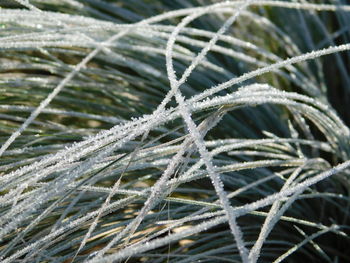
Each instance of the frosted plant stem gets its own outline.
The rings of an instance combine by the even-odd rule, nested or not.
[[[291,58],[287,60],[282,62],[276,63],[270,66],[253,71],[242,76],[231,80],[229,85],[227,81],[226,83],[222,84],[215,88],[217,91],[211,90],[208,93],[207,91],[195,96],[191,100],[190,98],[190,103],[200,100],[218,91],[224,89],[230,86],[270,71],[272,67],[278,68],[282,68],[292,64],[324,55],[330,54],[350,49],[350,44],[343,45],[336,47],[330,47],[326,49],[304,54],[300,56]],[[181,14],[188,14],[188,10],[182,10],[178,11],[175,11],[160,15],[150,19],[149,20],[153,22],[173,16],[176,14],[180,15]],[[193,10],[198,10],[198,7]],[[44,160],[47,161],[49,160]]]
[[[186,80],[190,75],[197,65],[204,59],[206,55],[212,48],[218,40],[220,36],[224,34],[227,30],[236,20],[242,11],[246,8],[252,3],[259,0],[247,0],[244,4],[240,5],[234,13],[223,25],[215,34],[191,63],[190,67],[187,67],[177,84],[178,87],[175,90],[179,88]],[[172,64],[172,54],[173,46],[176,40],[176,38],[182,28],[195,18],[188,16],[176,27],[169,39],[167,46],[167,51],[171,52],[169,56]]]
[[[172,52],[176,39],[176,37],[183,28],[189,23],[195,19],[211,11],[213,6],[209,6],[204,8],[198,12],[194,12],[194,13],[187,16],[175,27],[170,36],[167,44],[167,48],[165,53],[167,57],[167,51],[169,50]],[[194,60],[191,61],[191,66],[187,68],[184,74],[185,77],[184,80],[187,78],[186,75],[188,76],[194,68],[195,66],[199,64],[209,50],[215,43],[218,39],[218,34],[215,34],[208,45],[203,49],[200,54],[196,56]],[[177,89],[171,88],[161,103],[156,110],[155,113],[156,115],[164,109],[166,105],[171,99],[174,95]],[[232,16],[219,31],[223,33],[229,25],[233,23],[236,16]],[[234,17],[234,19],[231,18]]]
[[[26,120],[5,142],[0,149],[0,157],[15,140],[32,122],[41,112],[55,97],[73,77],[94,57],[103,49],[103,44],[102,42],[100,46],[99,46],[85,57],[80,63],[76,65],[72,71],[61,81],[47,97],[46,99],[42,101],[38,107],[34,110]],[[126,33],[122,32],[112,37],[105,42],[104,43],[109,43],[114,41]]]
[[[313,103],[316,101],[312,100],[311,100],[304,96],[298,95],[291,93],[286,93],[278,92],[284,95],[289,95],[287,96],[293,95],[293,99],[302,99],[306,101],[304,102],[311,103],[309,102]],[[343,127],[342,123],[339,123],[340,126],[334,126],[335,128],[336,129],[332,128],[332,130],[338,131],[337,130],[341,131],[342,130],[344,126]],[[10,193],[5,195],[3,199],[9,198],[9,197],[14,195],[14,193],[16,192],[12,191]],[[348,130],[346,128],[344,131],[344,134],[349,134]],[[154,123],[150,123],[149,122],[148,127],[156,124]],[[315,106],[319,107],[323,106],[320,104],[315,104]],[[266,93],[264,96],[268,96],[270,97],[271,95]],[[327,108],[322,108],[330,113],[328,108],[328,111]],[[248,93],[251,94],[254,98],[254,96],[255,95],[251,92]],[[255,96],[256,97],[262,97],[261,94],[259,96]],[[286,104],[286,101],[284,101],[283,104]],[[327,123],[332,123],[328,121],[327,121]],[[34,179],[36,180],[35,176]],[[44,171],[47,172],[47,170]],[[225,102],[220,102],[223,103]],[[24,170],[19,170],[22,171]],[[326,117],[325,115],[324,117]],[[52,168],[54,168],[53,166]]]
[[[107,197],[99,210],[97,217],[94,220],[92,224],[91,224],[87,233],[84,237],[71,262],[73,263],[75,259],[81,250],[85,245],[88,239],[89,238],[96,227],[99,220],[106,208],[110,203],[111,198],[115,195],[118,189],[123,176],[127,169],[130,164],[135,157],[139,149],[140,144],[139,144],[133,152],[127,165],[121,174],[121,175],[117,181],[113,186]],[[148,133],[146,131],[143,136],[140,143],[141,143],[146,139]]]
[[[283,191],[276,193],[249,204],[243,205],[244,206],[233,208],[239,216],[241,216],[253,211],[271,204],[280,199],[285,198],[289,196],[298,191],[302,191],[311,186],[321,181],[350,167],[350,160],[342,163],[330,169],[304,181],[288,188]]]
[[[277,220],[281,217],[283,213],[292,203],[298,196],[302,192],[298,191],[293,196],[289,198],[287,203],[285,204],[285,208],[277,212],[282,202],[280,201],[275,201],[272,206],[265,220],[261,230],[258,238],[251,250],[249,254],[249,259],[251,263],[255,263],[258,260],[262,246],[273,227]],[[281,190],[282,191],[286,190],[292,184],[294,180],[306,166],[313,163],[317,163],[318,160],[309,160],[311,161],[306,161],[303,165],[297,168],[287,180],[283,186]]]
[[[182,116],[185,121],[191,135],[206,166],[209,175],[225,211],[229,219],[229,224],[233,235],[236,241],[241,258],[244,263],[249,261],[248,260],[247,250],[244,244],[242,232],[236,222],[236,218],[232,211],[232,208],[225,192],[224,193],[222,182],[219,175],[216,172],[213,165],[211,156],[205,146],[205,144],[196,126],[191,117],[184,100],[178,88],[185,82],[187,78],[200,61],[204,59],[205,56],[210,49],[215,44],[218,39],[236,19],[241,11],[249,5],[251,1],[246,1],[246,3],[238,8],[234,14],[228,20],[219,30],[209,42],[201,51],[200,53],[186,70],[179,81],[177,82],[172,60],[172,53],[173,45],[180,30],[184,26],[192,20],[194,15],[186,17],[172,33],[168,41],[166,52],[166,61],[168,77],[170,82],[171,90],[175,93],[175,97],[179,107]]]
[[[146,244],[142,244],[138,246],[133,247],[127,250],[122,250],[114,254],[107,256],[103,258],[95,258],[86,262],[87,263],[105,263],[114,262],[119,259],[123,259],[133,255],[139,253],[153,249],[177,240],[187,236],[191,235],[220,224],[226,222],[226,216],[221,216],[192,227],[188,229],[175,234],[171,234],[165,237],[157,239]]]
[[[87,164],[83,165],[74,170],[74,173],[70,172],[70,180],[74,179],[74,177],[79,175],[79,171],[81,173],[90,167],[91,167],[91,165],[95,163],[103,157],[110,153],[115,147],[109,147],[109,149],[105,150],[106,151],[100,153],[97,157],[92,158],[91,160],[87,161]],[[46,196],[49,196],[49,193],[46,191],[48,187],[46,187],[46,189],[44,193],[42,193],[43,198],[40,198],[40,196],[37,196],[33,197],[34,201],[28,200],[25,201],[27,202],[23,202],[19,205],[14,208],[12,208],[10,212],[5,215],[10,216],[12,211],[12,214],[16,214],[16,211],[19,211],[23,210],[23,205],[22,203],[24,203],[24,205],[30,205],[30,210],[36,209],[35,207],[39,205],[39,203],[43,200],[45,200]],[[1,229],[1,234],[3,234],[7,232],[10,228],[15,226],[17,222],[27,214],[22,212],[22,214],[21,215],[16,217],[16,220],[12,220],[8,225],[6,228]],[[132,137],[136,136],[133,132],[118,142],[114,144],[115,146],[119,145],[120,146],[121,145],[132,138]],[[54,185],[52,191],[57,192],[56,188],[57,189],[61,189],[63,187],[59,187],[56,185]],[[158,120],[157,119],[153,119],[149,125],[152,125],[153,122]],[[63,185],[67,183],[66,180],[63,180]],[[35,206],[31,205],[35,203]],[[0,219],[4,220],[4,218]]]
[[[214,45],[218,38],[218,35],[223,33],[229,25],[231,25],[234,21],[238,15],[238,11],[235,15],[230,18],[220,30],[216,36],[211,40],[210,45],[207,46],[206,49],[202,50],[201,54],[195,58],[194,62],[192,62],[192,68],[193,68],[204,58],[205,54],[209,51],[210,47]],[[159,111],[160,112],[164,110],[165,105],[169,102],[174,93],[174,89],[171,89],[155,112],[154,115],[157,115]],[[92,231],[95,227],[97,223],[96,220],[95,220],[91,227],[90,226],[89,231],[85,236],[79,248],[74,257],[74,259],[85,244],[87,239],[90,235]],[[202,12],[186,17],[184,25],[188,23],[192,20],[210,10],[211,9],[204,9]],[[108,200],[108,204],[111,197],[111,193],[106,200],[105,204],[103,206],[100,210],[101,212],[103,209],[107,204],[107,200]],[[140,223],[136,221],[134,229],[131,230],[131,232],[134,232]],[[191,69],[189,69],[185,74],[189,75],[191,71]],[[147,212],[148,208],[147,208],[144,213],[139,213],[145,215],[148,211]],[[148,131],[147,130],[145,133],[146,137],[148,133]],[[185,76],[183,81],[183,83],[186,78],[186,76]],[[175,27],[180,29],[181,29],[180,25],[179,27]],[[188,22],[186,21],[189,20]]]
[[[156,115],[157,113],[162,111],[167,103],[171,98],[176,91],[178,89],[171,88],[171,90],[167,95],[155,112]],[[192,67],[193,69],[204,57],[206,52],[208,52],[211,46],[214,45],[218,38],[218,36],[216,36],[212,42],[211,40],[209,47],[202,52],[195,60]],[[191,15],[185,18],[183,23],[184,25],[188,23],[192,20],[210,10],[209,8],[205,8],[202,12]],[[225,24],[218,33],[218,34],[222,34],[230,24],[232,24],[238,15],[238,11],[236,14],[229,19],[228,23],[225,23]],[[141,220],[136,220],[135,218],[135,226],[132,228],[131,233],[135,231],[139,224],[141,223],[142,218],[141,219]],[[148,208],[143,212],[144,209],[141,210],[140,215],[142,215],[142,217],[148,212],[149,208]],[[192,69],[190,69],[185,73],[189,75]],[[98,255],[99,257],[103,255],[104,254],[100,253]],[[110,247],[111,241],[110,243],[106,248]],[[244,4],[243,7],[239,10],[243,9],[245,6]],[[145,208],[147,203],[146,201],[144,208]],[[182,29],[179,27],[175,27],[177,28]],[[183,82],[186,78],[186,75],[184,79]],[[124,229],[125,230],[128,228]],[[116,239],[117,240],[120,238]]]
[[[236,217],[233,212],[230,203],[229,199],[224,191],[222,182],[219,175],[216,171],[212,163],[212,158],[210,154],[206,148],[203,140],[196,126],[191,117],[186,106],[183,98],[181,94],[177,90],[175,96],[180,108],[180,110],[192,137],[193,138],[208,172],[209,176],[211,179],[216,192],[229,219],[229,224],[233,235],[237,243],[238,249],[241,256],[243,263],[248,262],[247,250],[244,245],[243,236],[239,227],[236,222]]]
[[[82,217],[70,222],[45,236],[39,240],[29,245],[28,245],[23,249],[19,251],[7,258],[0,261],[3,263],[9,263],[16,259],[17,258],[22,256],[29,252],[34,248],[35,249],[39,248],[39,244],[44,244],[48,242],[52,239],[56,238],[60,235],[65,233],[66,231],[71,230],[88,221],[97,216],[98,212],[99,211],[93,211]],[[118,203],[129,200],[134,199],[134,198],[135,197],[131,196],[116,202],[109,207],[109,209],[113,209]]]
[[[157,181],[153,187],[149,197],[146,201],[145,204],[135,219],[115,237],[110,241],[108,245],[101,250],[99,252],[96,256],[96,258],[100,258],[117,242],[121,239],[128,233],[127,242],[131,236],[136,230],[141,223],[143,219],[152,208],[159,199],[165,194],[161,192],[166,188],[168,182],[169,177],[175,172],[176,166],[184,159],[185,153],[191,149],[191,145],[193,140],[191,137],[187,137],[184,141],[179,148],[179,150],[169,163],[166,169],[162,175]],[[202,137],[215,125],[217,121],[221,119],[221,111],[217,114],[213,116],[214,120],[210,120],[213,118],[208,118],[208,120],[204,120],[199,126],[200,130],[203,134]],[[209,121],[211,123],[206,123]]]
[[[205,91],[200,94],[196,95],[189,99],[189,103],[193,103],[195,101],[199,101],[218,92],[228,88],[234,85],[269,72],[297,63],[308,60],[335,53],[350,50],[350,44],[343,44],[338,46],[333,46],[320,50],[314,51],[290,58],[280,62],[275,63],[270,65],[244,74],[238,77],[232,79],[217,86]]]
[[[39,106],[34,110],[24,123],[13,133],[11,135],[1,147],[0,150],[0,157],[16,139],[32,122],[51,101],[78,72],[94,57],[103,49],[105,48],[104,45],[108,45],[129,32],[133,27],[131,27],[113,36],[106,41],[99,43],[97,48],[90,53],[78,64],[74,68],[54,89],[48,96],[45,100],[41,102]],[[176,11],[171,12],[140,21],[133,26],[136,27],[139,25],[145,25],[149,23],[156,22],[173,16],[179,13],[181,14],[181,9],[180,12]],[[163,108],[173,95],[174,94],[169,94],[160,105],[159,109],[155,111],[154,116],[161,112]],[[34,6],[23,0],[19,2],[33,10],[37,11],[41,11]],[[220,7],[222,5],[220,3],[204,8],[196,8],[193,10],[210,10],[210,8]]]
[[[101,43],[98,47],[89,54],[78,64],[74,67],[73,71],[68,74],[45,100],[40,103],[40,106],[33,111],[28,119],[23,123],[19,129],[12,134],[8,140],[4,143],[0,149],[0,157],[11,144],[28,126],[40,113],[51,101],[62,89],[90,60],[100,51],[104,48],[104,44],[111,43],[129,32],[132,28],[129,28],[110,38],[106,41]],[[171,12],[172,14],[166,14],[160,15],[147,19],[143,20],[137,24],[143,25],[148,23],[146,22],[154,22],[171,16],[175,12]],[[161,108],[159,111],[155,112],[155,116],[160,115],[158,114],[163,111]]]
[[[284,198],[290,194],[285,192],[281,193],[275,194],[272,199],[271,196],[265,198],[250,204],[240,207],[234,209],[240,217],[245,214],[255,210],[271,204],[275,201]],[[329,176],[333,175],[350,166],[350,161],[348,161],[320,174],[312,179],[312,182],[308,181],[308,186],[316,183],[324,179]],[[83,222],[92,218],[99,212],[95,211],[74,222],[69,223],[69,225],[60,229],[49,235],[53,237],[58,235],[64,232],[64,229],[67,229],[71,227],[75,227]],[[14,255],[4,261],[4,263],[8,263],[13,259],[22,255],[28,251],[39,243],[45,242],[49,236],[46,236],[43,240],[36,242],[36,243],[26,247],[25,249],[20,251]],[[298,189],[295,190],[296,191],[302,190],[299,183]],[[119,252],[115,255],[118,259]],[[110,262],[108,261],[103,261],[102,260],[97,262]],[[145,248],[144,244],[140,248]],[[168,241],[168,237],[164,239]],[[291,191],[293,194],[294,189]],[[222,222],[226,221],[225,218]],[[136,247],[134,251],[136,253]],[[169,237],[171,240],[173,238]]]
[[[329,228],[323,229],[311,235],[306,238],[301,242],[300,243],[293,246],[293,247],[273,261],[273,263],[280,263],[299,248],[316,238],[322,235],[335,229],[336,229],[336,226],[331,225]]]
[[[13,133],[11,135],[1,147],[0,150],[0,158],[8,148],[16,139],[32,122],[41,112],[64,87],[77,73],[79,73],[82,68],[104,48],[104,44],[109,44],[128,33],[132,29],[127,29],[111,37],[107,40],[100,43],[98,43],[98,47],[88,54],[81,62],[76,65],[73,69],[53,90],[46,99],[42,101],[38,107],[33,111],[24,123]],[[135,24],[138,25],[143,25],[151,22],[155,22],[165,18],[169,16],[169,14],[164,15],[160,15],[147,19],[141,21]],[[31,6],[31,8],[35,8],[27,2],[22,0],[25,5]]]
[[[126,234],[135,232],[137,227],[140,225],[143,219],[153,206],[163,195],[162,191],[166,183],[175,170],[175,169],[178,164],[182,160],[188,146],[190,142],[191,138],[187,138],[182,144],[179,151],[177,153],[172,159],[167,168],[152,188],[149,198],[146,200],[144,205],[134,220],[129,224],[109,242],[107,246],[100,250],[94,258],[99,259],[117,242],[125,236]]]
[[[208,119],[209,123],[208,125],[207,120],[203,121],[200,126],[199,125],[201,131],[204,133],[206,133],[209,129],[213,127],[218,119],[220,119],[220,113],[219,115],[215,115],[212,117]],[[97,212],[97,217],[101,210],[91,213],[93,214],[96,214]],[[190,141],[190,138],[187,138],[188,142]],[[111,191],[108,191],[108,193],[111,193]],[[213,118],[214,118],[214,120],[210,120]],[[56,232],[57,231],[53,232],[56,233]],[[24,251],[21,252],[24,253]],[[184,148],[186,148],[185,146]],[[20,255],[19,253],[18,255]],[[91,216],[90,217],[91,219]]]
[[[99,210],[98,209],[98,214],[92,223],[89,227],[88,231],[84,237],[73,257],[71,262],[73,263],[75,259],[78,255],[85,245],[88,239],[91,235],[95,228],[96,228],[98,221],[102,215],[106,208],[110,203],[111,198],[112,198],[119,186],[121,181],[121,176],[114,185],[112,189]]]
[[[168,235],[167,237],[157,239],[146,244],[141,244],[137,246],[131,248],[127,250],[122,250],[116,253],[106,257],[98,259],[97,258],[87,261],[87,263],[98,263],[110,262],[114,260],[126,258],[132,255],[153,249],[185,237],[199,232],[227,221],[227,214],[226,216],[220,217],[213,219],[192,227],[188,229],[175,234]],[[343,170],[348,168],[350,165],[350,161],[348,161],[343,163],[312,178],[305,180],[305,181],[287,189],[285,191],[274,194],[255,202],[241,207],[233,208],[237,212],[237,216],[241,216],[258,209],[270,205],[276,201],[294,194],[299,194],[308,187],[322,180]]]
[[[31,201],[30,199],[24,201],[20,204],[12,208],[11,211],[6,214],[5,219],[2,216],[0,223],[6,221],[6,215],[8,219],[12,214],[16,215],[17,212],[22,212],[19,217],[17,214],[16,220],[13,220],[6,225],[6,226],[1,229],[0,234],[0,238],[8,232],[11,228],[15,227],[19,220],[23,220],[24,217],[31,211],[35,210],[38,205],[49,196],[50,192],[56,192],[57,195],[57,188],[60,191],[64,190],[63,185],[68,184],[67,180],[55,180],[58,182],[52,186],[49,192],[47,186],[44,191],[41,195],[33,196]],[[93,164],[105,157],[119,145],[120,146],[133,137],[137,135],[133,133],[130,134],[114,144],[114,147],[110,147],[104,151],[98,154],[97,156],[90,159],[86,162],[64,176],[69,176],[69,180],[72,180],[77,177],[81,173],[90,168],[92,164]],[[24,209],[23,204],[31,207],[27,209],[28,211],[23,212]],[[60,184],[62,185],[57,185],[57,183]],[[59,179],[63,179],[63,177]]]

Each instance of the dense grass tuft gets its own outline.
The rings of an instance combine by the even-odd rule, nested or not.
[[[350,73],[350,7],[346,1],[294,1],[136,0],[32,0],[0,1],[0,253],[1,262],[229,262],[350,262],[350,157]]]

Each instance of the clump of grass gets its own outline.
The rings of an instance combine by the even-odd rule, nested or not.
[[[349,188],[350,145],[349,116],[346,108],[349,98],[349,25],[350,6],[337,0],[330,3],[315,1],[149,1],[75,1],[18,0],[0,3],[0,91],[0,189],[0,262],[283,262],[349,262]]]

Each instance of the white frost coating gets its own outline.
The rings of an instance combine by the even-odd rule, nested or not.
[[[218,92],[234,85],[242,82],[257,76],[259,76],[268,72],[282,68],[292,64],[308,60],[314,59],[318,57],[328,55],[334,53],[350,50],[350,44],[345,44],[337,46],[332,46],[321,50],[315,51],[310,52],[302,55],[291,58],[285,60],[248,73],[246,73],[239,77],[230,80],[217,86],[205,91],[200,94],[195,96],[188,101],[190,102],[199,101]]]
[[[209,42],[201,51],[199,55],[195,58],[189,67],[185,71],[178,82],[177,80],[173,66],[172,55],[173,45],[176,41],[176,37],[181,29],[183,27],[196,17],[195,15],[186,17],[175,29],[169,39],[166,50],[166,61],[168,77],[170,82],[171,90],[175,93],[175,97],[179,107],[182,116],[196,145],[214,186],[216,192],[219,197],[225,211],[229,219],[229,224],[233,235],[235,239],[243,262],[248,262],[247,250],[244,243],[242,233],[238,225],[237,225],[235,216],[232,212],[232,208],[226,194],[223,189],[223,185],[219,175],[215,170],[212,160],[212,158],[207,150],[202,136],[197,129],[196,125],[193,121],[186,105],[186,103],[179,89],[180,87],[186,80],[193,70],[205,56],[218,39],[218,36],[223,34],[227,29],[237,18],[242,10],[249,6],[252,1],[247,0],[245,4],[241,5],[237,10],[225,23],[218,31]]]
[[[66,75],[66,76],[40,104],[31,114],[23,124],[13,133],[11,135],[1,147],[0,150],[0,158],[7,149],[16,139],[32,122],[41,112],[56,96],[76,74],[80,72],[83,67],[102,50],[105,48],[103,44],[108,44],[113,42],[122,37],[130,31],[127,29],[117,34],[102,42],[80,62],[76,65],[70,73]],[[146,19],[136,23],[141,25],[159,21],[166,18],[169,15],[160,15],[152,18]],[[38,9],[36,8],[27,1],[19,1],[24,5],[29,7],[35,11],[33,12],[43,13]]]
[[[287,219],[284,214],[298,198],[337,198],[348,200],[345,196],[327,193],[305,191],[309,187],[335,174],[349,172],[349,129],[327,102],[316,79],[310,76],[309,62],[319,57],[350,50],[350,43],[302,54],[297,43],[264,16],[262,7],[259,13],[244,11],[248,5],[287,8],[317,11],[350,11],[350,6],[273,1],[228,1],[207,6],[172,11],[132,24],[119,24],[86,17],[41,11],[27,1],[17,0],[30,10],[1,10],[0,24],[13,25],[19,33],[9,34],[5,28],[1,41],[0,52],[40,49],[55,62],[48,66],[48,72],[59,72],[58,77],[52,80],[39,75],[16,80],[6,76],[0,79],[0,86],[13,85],[14,93],[22,87],[53,89],[37,108],[27,105],[0,105],[1,117],[23,122],[0,147],[0,154],[6,163],[0,166],[0,207],[4,212],[0,214],[0,240],[9,240],[0,254],[1,262],[11,263],[20,260],[27,262],[46,260],[59,262],[82,259],[88,262],[108,262],[134,256],[188,237],[196,245],[191,236],[199,236],[209,228],[228,223],[227,235],[233,234],[235,241],[221,247],[219,251],[230,249],[244,262],[257,262],[263,246],[269,243],[268,235],[279,220]],[[93,57],[106,62],[124,66],[140,73],[137,80],[146,93],[156,91],[152,85],[160,85],[164,91],[168,87],[164,83],[168,77],[171,89],[154,107],[154,113],[129,120],[113,116],[47,107],[68,83],[73,87],[83,86],[88,81],[89,87],[85,95],[90,96],[89,91],[101,91],[140,103],[144,100],[156,101],[157,95],[137,96],[143,92],[134,93],[132,88],[123,90],[127,97],[114,90],[114,81],[123,85],[133,84],[126,72],[122,74],[112,67],[100,68],[86,65]],[[53,117],[65,116],[114,124],[113,128],[98,133],[92,129],[69,130],[66,134],[82,132],[82,142],[39,146],[36,137],[22,148],[21,142],[31,137],[24,135],[12,145],[24,130],[33,131],[49,129],[65,132],[69,127],[58,122],[34,121],[41,112]],[[289,58],[285,59],[256,44],[253,37],[247,41],[239,38],[246,34],[238,27],[251,22],[260,30],[270,33],[277,46],[285,47]],[[230,93],[218,92],[266,73],[295,85],[301,91],[314,97],[278,90],[267,84],[250,84]],[[239,228],[236,219],[249,213],[263,217],[264,223],[256,243],[245,243],[243,237],[247,228]],[[281,117],[279,109],[288,112],[290,125],[285,127],[283,120],[276,122],[283,135],[292,138],[281,138],[269,130],[254,134],[247,123],[252,122],[259,128],[260,117]],[[289,222],[316,227],[320,231],[311,235],[279,257],[277,263],[319,235],[332,231],[343,234],[342,230],[295,218],[288,218]],[[194,28],[193,20],[204,15],[227,20],[217,32]],[[232,130],[222,118],[235,118],[236,110],[247,107],[258,115],[249,115],[241,125],[247,133],[239,132],[245,138],[235,137],[235,128],[240,129],[239,121],[234,120]],[[85,58],[75,66],[69,65],[50,55],[50,50],[67,51],[69,55]],[[230,68],[206,55],[211,50],[214,56],[225,57],[247,73],[235,77]],[[226,130],[225,139],[205,141],[204,136],[214,127]],[[23,66],[24,70],[36,69],[28,62],[22,64],[6,59],[2,64],[5,70]],[[54,225],[36,239],[27,237],[52,218]],[[333,167],[319,155],[318,149],[331,154],[340,165]],[[232,31],[237,37],[223,35],[240,14],[242,23]],[[195,188],[192,183],[210,177],[213,187]],[[105,235],[107,244],[95,252],[89,249],[99,242],[99,235]],[[177,80],[173,58],[182,66],[190,62]],[[106,73],[106,84],[90,82],[89,74],[104,78]],[[95,182],[112,181],[119,178],[112,188],[96,186]],[[182,251],[180,246],[173,254],[159,253],[157,263]],[[188,86],[185,81],[195,79],[198,74],[204,81],[198,78],[198,86]],[[25,121],[15,115],[19,112],[33,112]],[[191,192],[206,196],[206,200],[192,200]],[[64,2],[83,9],[86,5],[73,1]],[[312,129],[317,129],[323,141],[316,141]],[[132,55],[135,52],[144,55],[151,63]],[[251,191],[259,195],[260,200],[249,199]],[[204,90],[206,79],[212,81],[210,89]],[[268,214],[257,210],[272,205]],[[266,116],[260,113],[261,105],[266,105]],[[192,94],[192,98],[186,100],[182,93]],[[183,18],[176,26],[170,22]],[[185,121],[173,129],[173,123]],[[164,56],[166,60],[167,77],[164,68]],[[74,75],[84,72],[77,80]],[[22,161],[22,156],[33,156]],[[197,56],[193,50],[201,49]],[[198,258],[207,254],[199,252]],[[189,256],[184,261],[197,258]],[[84,48],[92,48],[89,54]],[[180,196],[167,196],[173,193]],[[109,223],[103,224],[106,217]]]
[[[274,202],[264,222],[262,227],[258,238],[251,250],[249,254],[249,259],[252,263],[257,261],[260,255],[260,251],[262,247],[264,242],[274,226],[283,214],[288,208],[295,200],[302,191],[299,190],[290,197],[281,209],[280,207],[282,202],[278,201]],[[293,182],[296,178],[307,165],[311,163],[311,164],[318,160],[310,160],[301,166],[297,168],[287,180],[282,187],[281,192],[289,187]]]

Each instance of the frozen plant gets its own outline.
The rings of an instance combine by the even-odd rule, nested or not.
[[[345,1],[262,1],[254,0],[240,1],[190,0],[186,1],[106,0],[7,0],[0,3],[0,189],[0,262],[177,262],[349,262],[350,188],[350,116],[347,106],[350,102],[350,45],[349,41],[350,7]]]

